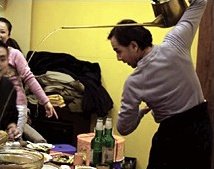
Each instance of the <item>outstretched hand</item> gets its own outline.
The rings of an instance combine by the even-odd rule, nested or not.
[[[51,117],[54,115],[56,118],[57,120],[58,118],[58,116],[53,106],[50,102],[48,102],[44,105],[46,112],[46,117],[50,118]]]

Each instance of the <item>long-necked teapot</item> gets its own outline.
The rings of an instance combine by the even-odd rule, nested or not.
[[[155,16],[156,17],[154,21],[150,22],[142,23],[146,26],[150,26],[165,27],[170,27],[175,25],[179,20],[183,14],[187,7],[185,0],[152,0],[151,2],[152,6]]]

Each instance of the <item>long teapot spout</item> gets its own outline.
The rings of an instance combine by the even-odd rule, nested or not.
[[[142,24],[143,26],[156,27],[163,27],[161,28],[167,27],[165,23],[164,25],[164,18],[162,14],[161,14],[157,16],[154,21],[150,22],[145,22]]]

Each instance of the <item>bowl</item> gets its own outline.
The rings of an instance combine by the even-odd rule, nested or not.
[[[6,145],[4,144],[6,143],[8,139],[8,135],[5,131],[1,130],[0,131],[0,146]]]
[[[37,151],[24,148],[20,148],[3,146],[4,147],[0,147],[0,169],[41,169],[43,166],[44,161],[44,157],[43,154]]]

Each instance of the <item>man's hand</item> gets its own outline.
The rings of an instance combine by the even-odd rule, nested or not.
[[[147,106],[146,106],[139,111],[140,112],[140,116],[141,118],[150,111],[152,110]]]
[[[146,106],[141,110],[145,113],[143,114],[146,114],[150,111],[152,110],[147,106]]]

